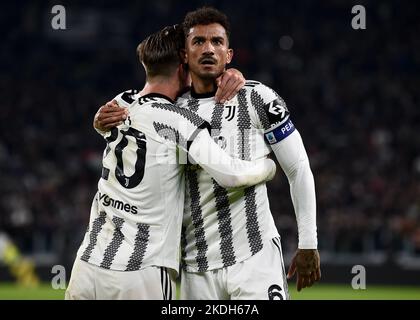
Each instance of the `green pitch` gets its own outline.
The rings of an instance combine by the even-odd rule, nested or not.
[[[303,289],[299,292],[295,289],[295,284],[290,284],[289,289],[291,296],[293,300],[420,300],[420,287],[400,286],[389,286],[373,285],[371,286],[367,285],[365,290],[354,290],[349,283],[349,285],[345,285],[341,284],[337,285],[321,284],[316,284],[312,287]]]
[[[65,290],[53,290],[50,284],[43,284],[35,288],[27,288],[13,284],[14,283],[8,283],[6,284],[0,284],[0,300],[60,300],[64,299],[64,294]]]
[[[396,286],[382,286],[376,285],[369,286],[364,290],[353,290],[350,285],[341,285],[317,284],[310,288],[306,288],[298,293],[295,288],[292,282],[289,287],[291,296],[293,300],[420,300],[420,287]],[[60,300],[64,299],[64,290],[53,290],[49,284],[44,284],[37,288],[30,289],[17,286],[13,284],[0,284],[0,300]]]

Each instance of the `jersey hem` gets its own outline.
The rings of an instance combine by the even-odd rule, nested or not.
[[[110,268],[105,268],[101,267],[101,263],[97,261],[89,259],[88,261],[85,260],[80,257],[77,258],[82,261],[101,268],[101,269],[114,271],[127,272],[133,272],[141,270],[152,266],[163,267],[168,268],[174,271],[177,278],[179,275],[179,267],[175,267],[174,264],[166,262],[160,262],[162,263],[156,262],[151,262],[144,264],[142,264],[140,268],[132,270],[126,270],[126,268],[123,268],[119,265],[113,266]]]
[[[280,237],[279,233],[274,233],[270,236],[265,237],[262,241],[263,245],[262,246],[258,251],[253,254],[250,251],[248,254],[236,259],[234,264],[226,266],[225,265],[222,260],[217,260],[217,262],[213,263],[207,268],[203,271],[198,268],[191,265],[186,264],[185,259],[183,262],[183,268],[186,272],[197,273],[210,271],[227,267],[235,265],[244,261],[250,258],[262,250],[265,245],[274,238],[279,237],[280,239]]]

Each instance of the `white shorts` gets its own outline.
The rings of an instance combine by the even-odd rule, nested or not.
[[[280,238],[275,238],[265,243],[263,249],[253,256],[243,261],[232,266],[204,272],[197,273],[182,271],[181,280],[181,299],[188,300],[282,300],[289,299],[288,288],[280,242]]]
[[[176,294],[175,273],[173,270],[162,267],[152,266],[136,271],[118,271],[106,269],[88,263],[77,258],[73,267],[70,281],[65,294],[65,300],[170,300],[174,299]]]

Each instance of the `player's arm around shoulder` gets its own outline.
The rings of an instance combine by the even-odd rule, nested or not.
[[[111,100],[107,102],[99,108],[94,117],[93,124],[94,129],[100,134],[104,136],[105,134],[113,128],[121,124],[128,118],[129,114],[129,106],[135,101],[134,96],[136,92],[135,90],[130,90],[121,93]]]
[[[214,178],[218,184],[225,188],[240,188],[247,187],[271,180],[274,176],[276,171],[276,164],[270,159],[265,158],[252,161],[247,161],[235,158],[230,155],[216,144],[206,129],[204,129],[196,136],[190,145],[188,152],[194,163],[198,164]]]

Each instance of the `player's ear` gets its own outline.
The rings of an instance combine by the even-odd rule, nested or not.
[[[185,64],[187,64],[188,60],[187,53],[185,49],[181,49],[180,52],[181,61]]]
[[[227,58],[226,63],[228,64],[232,61],[233,57],[233,49],[228,49],[227,54]]]
[[[187,71],[187,67],[184,63],[180,63],[178,66],[178,70],[177,68],[178,74],[180,78],[181,79],[185,78],[185,74],[189,71]]]
[[[189,74],[188,71],[188,65],[184,64],[185,63],[180,63],[177,68],[178,79],[179,79],[182,84],[183,84],[188,80],[186,80]]]
[[[187,74],[188,72],[189,74],[189,68],[188,64],[184,63],[181,64],[182,68],[182,71]]]

